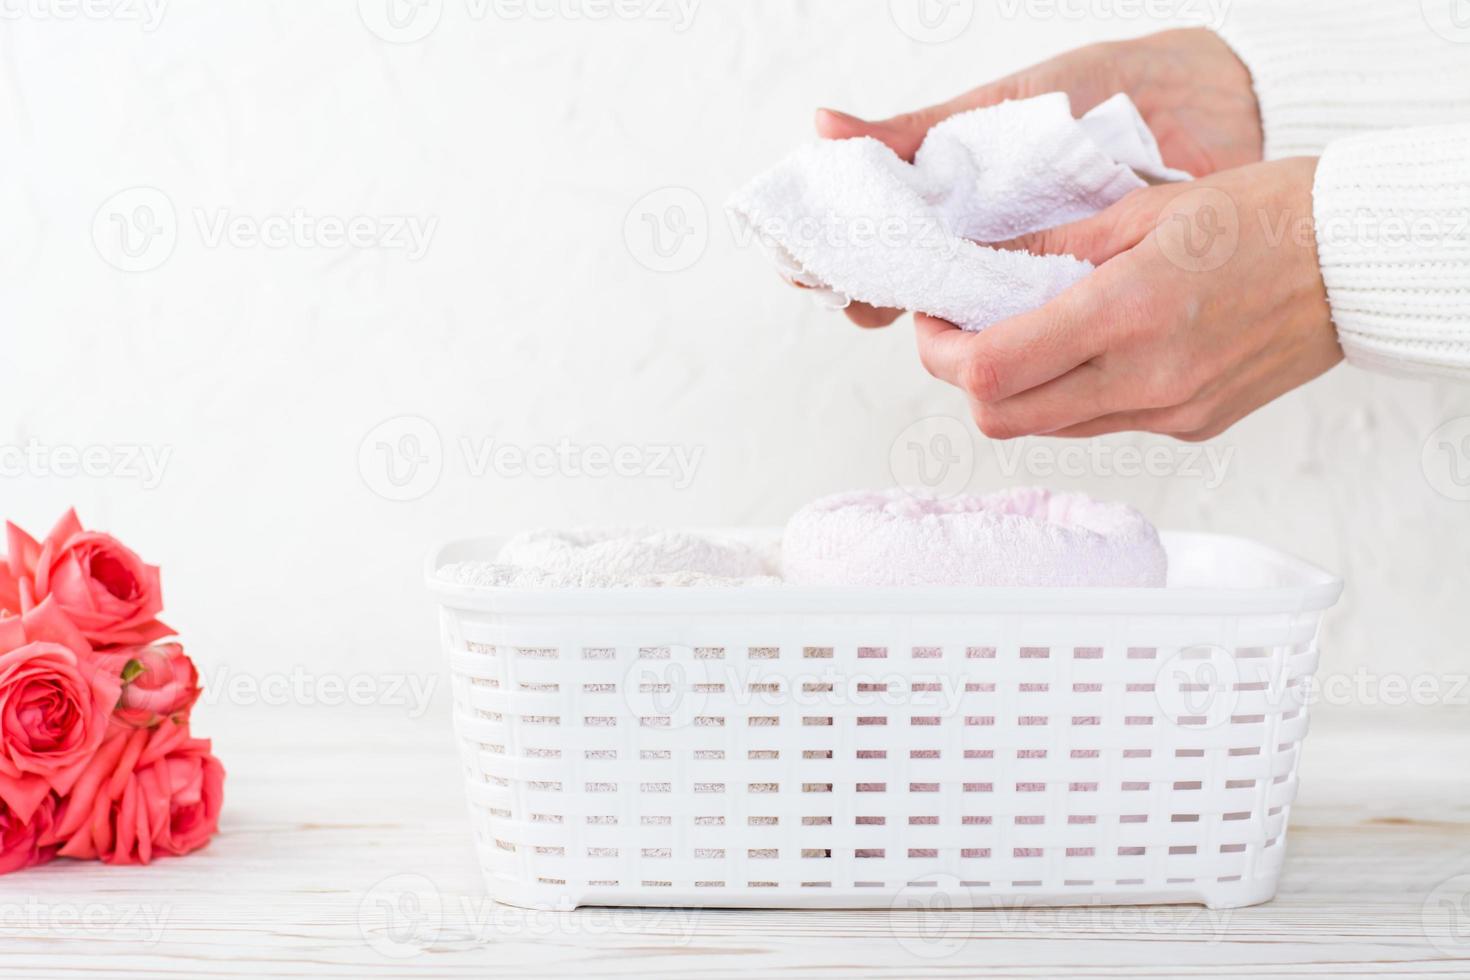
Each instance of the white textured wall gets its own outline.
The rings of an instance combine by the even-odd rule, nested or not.
[[[40,533],[68,501],[163,564],[170,614],[203,664],[247,669],[410,670],[438,663],[432,613],[419,585],[419,559],[436,538],[534,525],[602,522],[775,523],[814,494],[891,482],[894,437],[928,415],[964,416],[961,400],[919,369],[908,324],[865,335],[780,284],[754,249],[737,245],[719,207],[727,191],[808,135],[812,107],[826,103],[874,115],[915,107],[1083,41],[1146,31],[1158,22],[1121,16],[1055,17],[985,2],[954,41],[928,45],[905,35],[882,0],[702,0],[691,21],[513,17],[519,6],[425,0],[438,25],[419,42],[385,44],[363,21],[383,27],[384,0],[174,0],[155,25],[126,18],[148,7],[98,0],[103,17],[69,15],[64,0],[15,0],[0,23],[0,192],[4,381],[0,385],[0,442],[10,447],[0,493],[4,513]],[[1350,590],[1331,620],[1327,668],[1443,674],[1467,671],[1469,503],[1451,499],[1470,462],[1425,443],[1440,424],[1470,414],[1470,389],[1373,377],[1343,368],[1243,423],[1211,447],[1229,465],[1219,485],[1177,460],[1173,476],[1042,478],[1133,502],[1166,526],[1246,533],[1345,573]],[[678,447],[700,464],[686,487],[674,477],[475,474],[462,440],[520,446]],[[315,237],[269,247],[213,233],[222,217],[246,230],[294,211],[321,220],[406,218],[428,235],[424,250],[344,246]],[[396,421],[360,448],[375,425],[404,415],[427,419],[443,475],[416,500],[390,502],[376,443],[419,431]],[[65,447],[143,447],[170,454],[157,487],[129,472],[61,477],[15,455],[29,444],[65,466]],[[642,214],[682,203],[697,232],[678,272],[656,273]],[[171,254],[143,250],[134,272],[119,271],[114,213],[126,216],[151,203],[157,227],[177,234]],[[1023,480],[981,437],[955,443],[976,490]]]

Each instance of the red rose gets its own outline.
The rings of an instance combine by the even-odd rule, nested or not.
[[[36,808],[29,820],[22,820],[8,807],[0,802],[0,874],[10,873],[50,861],[56,854],[58,847],[55,843],[42,845],[42,841],[52,830],[57,798],[48,794]]]
[[[222,800],[224,769],[211,753],[209,740],[191,738],[187,727],[167,719],[153,729],[132,729],[115,725],[65,801],[48,841],[64,841],[59,854],[74,858],[97,858],[112,864],[148,864],[155,855],[181,855],[202,847],[216,833]]]
[[[27,823],[50,792],[66,795],[105,737],[109,718],[120,695],[120,681],[93,659],[88,644],[50,599],[19,616],[0,617],[0,799],[20,822]]]
[[[159,568],[145,564],[138,555],[109,535],[83,530],[74,510],[69,510],[41,543],[13,524],[7,524],[8,556],[4,567],[0,567],[0,607],[23,613],[50,596],[94,646],[141,645],[172,634],[172,630],[156,618],[162,607]]]
[[[122,694],[112,720],[127,727],[139,728],[152,727],[167,717],[182,724],[188,721],[190,711],[201,693],[197,669],[180,644],[170,643],[138,648],[127,648],[108,652],[101,658],[123,682]]]

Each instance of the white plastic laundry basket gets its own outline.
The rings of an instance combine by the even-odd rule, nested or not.
[[[434,577],[444,563],[494,557],[495,540],[459,541],[429,557],[428,582],[442,606],[442,637],[452,663],[455,719],[480,860],[493,898],[518,906],[886,907],[919,895],[957,905],[1202,903],[1219,908],[1263,902],[1275,893],[1306,723],[1305,684],[1317,665],[1318,621],[1343,588],[1333,575],[1245,540],[1187,534],[1165,536],[1172,578],[1168,589],[814,589],[795,587],[537,591],[457,586]]]

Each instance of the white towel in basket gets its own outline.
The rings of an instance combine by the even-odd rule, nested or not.
[[[1188,180],[1191,175],[1165,167],[1156,141],[1129,97],[1120,94],[1075,120],[1066,94],[1054,93],[959,114],[933,127],[910,165],[873,138],[813,142],[737,192],[728,206],[739,222],[769,249],[786,279],[819,291],[820,298],[842,308],[855,299],[872,305],[929,313],[973,331],[1040,306],[1092,271],[1092,264],[1067,256],[1038,256],[975,244],[1000,242],[1093,215],[1151,181]]]
[[[778,584],[776,548],[732,537],[650,529],[540,530],[525,532],[506,541],[494,562],[464,562],[445,566],[439,572],[440,578],[464,585],[522,588],[581,588],[768,585]]]

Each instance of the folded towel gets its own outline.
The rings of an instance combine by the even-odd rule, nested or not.
[[[1091,272],[1092,264],[1067,256],[1038,256],[984,246],[1090,216],[1151,181],[1187,180],[1190,175],[1165,167],[1157,143],[1129,97],[1120,94],[1075,120],[1066,94],[1054,93],[958,114],[932,128],[910,165],[873,138],[813,142],[737,192],[728,206],[738,222],[766,246],[789,281],[818,290],[818,298],[842,308],[852,301],[933,314],[971,331],[1039,307]]]
[[[1018,488],[983,496],[967,495],[942,500],[906,490],[845,493],[823,498],[803,508],[787,523],[782,546],[783,575],[788,584],[822,586],[1068,586],[1163,587],[1167,577],[1167,558],[1155,529],[1140,513],[1127,505],[1100,502],[1078,493],[1056,493],[1040,488]]]
[[[437,574],[441,579],[464,585],[521,588],[587,588],[762,585],[777,584],[775,555],[755,544],[730,537],[648,529],[558,530],[527,531],[506,541],[494,562],[463,562],[444,566]]]

